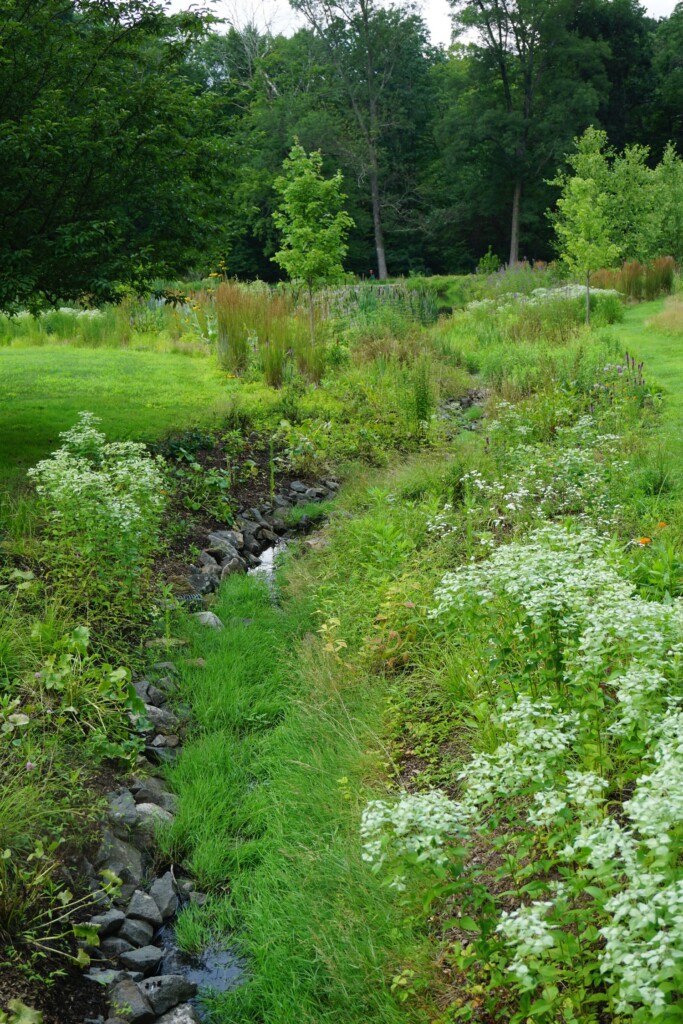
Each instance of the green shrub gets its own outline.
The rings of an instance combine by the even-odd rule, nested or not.
[[[89,413],[81,413],[77,425],[61,435],[65,444],[49,458],[28,471],[36,485],[45,531],[43,554],[51,582],[61,596],[81,611],[102,622],[120,615],[125,621],[137,620],[143,615],[150,577],[151,560],[158,543],[159,523],[164,504],[162,459],[149,457],[144,445],[130,442],[107,442],[105,436],[95,428],[98,418]]]

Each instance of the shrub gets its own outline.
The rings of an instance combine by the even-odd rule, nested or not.
[[[138,619],[141,613],[140,603],[146,594],[149,581],[151,558],[157,546],[160,518],[164,505],[162,459],[149,457],[143,444],[128,442],[109,442],[96,427],[98,418],[84,411],[72,429],[62,434],[63,446],[28,472],[35,482],[46,530],[44,557],[52,583],[63,597],[80,609],[100,620],[114,612],[127,620]]]

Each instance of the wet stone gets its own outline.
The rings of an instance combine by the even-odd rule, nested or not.
[[[191,1004],[185,1004],[177,1007],[168,1013],[159,1018],[156,1024],[200,1024],[200,1019]]]
[[[134,971],[140,971],[146,976],[151,974],[157,969],[162,957],[162,950],[155,946],[147,945],[139,949],[135,949],[124,953],[119,957],[120,962],[126,967]]]
[[[132,944],[122,938],[116,936],[107,938],[101,941],[100,948],[103,954],[108,958],[119,957],[123,954],[133,951],[134,947]]]
[[[172,974],[149,978],[139,984],[140,989],[156,1014],[162,1014],[182,1003],[196,994],[197,986],[187,980],[181,975]]]
[[[126,918],[118,933],[118,937],[123,939],[130,943],[133,947],[141,947],[146,946],[150,943],[154,933],[154,929],[152,925],[146,921],[135,918]]]
[[[108,805],[108,815],[114,824],[122,824],[128,826],[133,826],[136,821],[136,812],[134,799],[130,791],[125,788],[115,792],[111,792],[107,794],[106,798]]]
[[[90,924],[98,928],[98,934],[101,940],[115,933],[123,922],[125,918],[123,911],[113,908],[103,913],[95,916],[91,919]]]
[[[176,886],[172,873],[169,871],[162,876],[154,881],[151,886],[149,895],[154,901],[163,920],[167,920],[175,914],[178,903]]]
[[[114,986],[111,996],[112,1008],[117,1015],[121,1016],[131,1024],[144,1024],[153,1020],[155,1015],[149,1003],[136,983],[129,979],[125,979]]]
[[[133,895],[126,911],[127,916],[133,918],[139,918],[153,926],[158,928],[162,923],[162,917],[155,901],[152,896],[138,889]]]

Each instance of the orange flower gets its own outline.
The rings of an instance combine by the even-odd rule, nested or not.
[[[641,546],[646,546],[652,543],[652,539],[648,537],[642,537],[638,539],[637,543]]]
[[[656,525],[658,529],[662,529],[666,528],[667,524],[664,522],[660,522]]]

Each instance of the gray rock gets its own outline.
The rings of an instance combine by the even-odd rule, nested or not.
[[[125,919],[124,913],[120,910],[113,908],[103,913],[95,916],[88,922],[98,928],[98,934],[101,940],[115,933]]]
[[[108,987],[117,983],[122,980],[127,979],[137,982],[143,980],[143,975],[139,972],[130,972],[122,970],[110,969],[93,968],[84,976],[89,980],[104,986]]]
[[[200,1024],[200,1019],[191,1004],[185,1004],[177,1007],[173,1010],[159,1018],[156,1024]]]
[[[134,947],[143,947],[150,943],[154,933],[154,929],[152,925],[146,921],[135,918],[127,918],[119,929],[118,936],[128,942]]]
[[[202,567],[213,567],[217,568],[218,564],[217,560],[212,556],[208,550],[205,550],[200,553],[199,562]]]
[[[340,485],[338,481],[333,478],[325,478],[322,482],[325,487],[331,491],[335,491],[339,490]]]
[[[153,836],[156,829],[159,825],[169,825],[173,823],[174,818],[172,814],[157,804],[153,803],[141,803],[137,805],[138,822],[138,826],[146,835]]]
[[[143,679],[132,682],[133,687],[138,698],[144,703],[148,703],[148,691],[150,684],[148,680]]]
[[[317,488],[309,488],[305,493],[305,497],[311,501],[316,501],[320,496]]]
[[[182,879],[177,883],[179,892],[186,898],[194,891],[196,887],[194,882],[190,879]]]
[[[206,903],[208,898],[206,894],[196,891],[192,891],[189,895],[189,899],[190,903],[195,905],[199,907],[203,907]]]
[[[215,559],[220,560],[220,558],[237,556],[239,552],[238,547],[229,540],[217,533],[209,533],[207,552]]]
[[[175,676],[179,676],[179,671],[175,663],[168,661],[164,661],[153,664],[150,671],[157,673],[161,673],[165,674],[168,673]]]
[[[155,1016],[150,1004],[136,983],[129,979],[124,979],[114,986],[111,995],[112,1008],[116,1014],[132,1024],[143,1024],[153,1020]]]
[[[178,903],[177,892],[174,878],[172,872],[168,871],[162,876],[154,881],[150,888],[150,896],[154,901],[163,920],[167,920],[175,914]]]
[[[122,938],[117,936],[106,938],[100,942],[100,948],[103,954],[108,958],[115,958],[133,950],[134,946],[129,942]]]
[[[213,531],[210,535],[210,539],[214,537],[222,541],[230,544],[239,550],[241,548],[243,541],[243,536],[241,531],[237,530],[221,530],[219,531]]]
[[[213,577],[208,576],[199,571],[191,571],[184,577],[190,592],[200,596],[211,593],[214,588],[214,584]]]
[[[151,684],[149,684],[147,688],[147,694],[144,703],[150,705],[160,708],[167,703],[167,693],[163,690]]]
[[[169,735],[156,735],[151,742],[152,748],[171,748],[178,747],[180,743],[180,739],[178,735],[174,734]],[[170,811],[170,807],[166,808]]]
[[[226,561],[223,564],[221,572],[221,580],[233,574],[245,572],[247,568],[245,561],[240,556],[236,556]]]
[[[176,733],[180,723],[178,717],[172,712],[167,709],[162,709],[148,703],[145,707],[145,713],[156,732],[165,735]]]
[[[261,541],[269,544],[273,544],[277,543],[278,537],[276,533],[272,530],[267,528],[263,528],[260,532],[259,537]]]
[[[123,884],[117,898],[117,902],[127,901],[138,886],[143,876],[143,861],[141,852],[129,843],[117,837],[109,830],[105,830],[100,847],[95,858],[96,867],[110,871],[121,878]]]
[[[253,555],[259,555],[263,547],[256,539],[253,533],[245,533],[244,538],[244,551],[245,551]]]
[[[139,984],[140,989],[156,1014],[162,1014],[195,995],[198,987],[193,983],[188,981],[181,975],[172,974],[149,978]]]
[[[201,624],[210,628],[219,629],[223,629],[223,624],[219,617],[210,611],[199,612],[194,613],[194,618]]]
[[[163,952],[159,947],[148,945],[138,949],[136,949],[122,953],[119,959],[123,965],[133,971],[140,971],[146,976],[152,974],[157,968],[162,959]]]
[[[122,824],[130,827],[134,825],[136,821],[135,801],[131,792],[125,788],[115,792],[111,792],[107,794],[106,798],[108,805],[108,816],[114,824]]]
[[[162,917],[156,903],[152,897],[146,893],[140,890],[136,890],[127,908],[126,913],[127,917],[132,918],[138,918],[149,923],[156,928],[162,924]]]
[[[304,494],[308,489],[306,485],[299,481],[293,481],[290,485],[290,491],[299,494]]]

